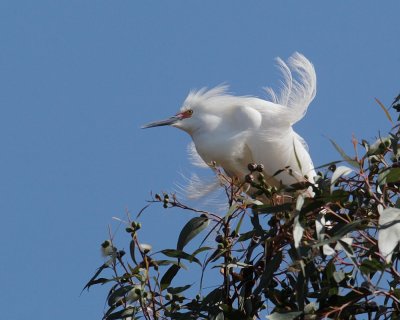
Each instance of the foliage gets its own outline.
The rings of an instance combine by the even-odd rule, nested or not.
[[[108,308],[103,319],[255,319],[266,316],[270,319],[396,319],[400,317],[400,274],[397,270],[400,256],[397,247],[400,237],[400,203],[399,199],[400,177],[399,126],[395,126],[388,135],[371,144],[364,140],[360,142],[353,138],[354,156],[347,155],[339,145],[331,141],[343,159],[321,167],[315,185],[305,180],[290,186],[270,187],[260,165],[250,164],[246,183],[240,185],[217,170],[226,193],[229,210],[223,215],[191,208],[184,204],[173,194],[155,195],[149,204],[160,204],[167,209],[175,208],[192,211],[193,215],[177,236],[177,246],[153,254],[149,245],[142,244],[139,239],[141,224],[130,220],[125,230],[130,236],[129,254],[117,249],[112,240],[105,241],[101,246],[107,260],[97,271],[84,288],[107,283],[111,286],[107,298]],[[201,284],[197,295],[193,283],[180,286],[174,285],[180,274],[189,265],[200,270],[196,285]],[[211,289],[202,288],[202,278],[215,267],[219,270],[221,282]],[[245,195],[244,191],[251,184],[251,192],[252,196]],[[188,250],[195,244],[196,250]]]

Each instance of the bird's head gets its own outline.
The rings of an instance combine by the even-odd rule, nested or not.
[[[209,90],[203,89],[196,91],[191,91],[185,100],[179,112],[173,116],[164,120],[157,121],[146,124],[141,128],[149,128],[161,126],[172,126],[180,129],[192,135],[199,130],[211,130],[217,126],[221,120],[221,110],[222,104],[216,100],[223,100],[223,97],[230,97],[226,93],[226,86],[220,86]]]

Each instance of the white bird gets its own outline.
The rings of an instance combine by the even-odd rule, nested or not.
[[[316,75],[313,65],[302,54],[294,53],[288,60],[287,64],[281,59],[277,58],[278,65],[282,71],[284,78],[283,87],[279,95],[269,88],[265,89],[272,99],[269,101],[251,96],[235,96],[227,93],[227,86],[218,86],[209,90],[204,88],[197,91],[191,91],[177,114],[165,120],[153,122],[143,126],[142,128],[170,125],[186,132],[192,137],[196,151],[207,165],[215,164],[220,167],[231,177],[236,177],[241,181],[245,181],[245,176],[249,174],[248,163],[262,164],[267,183],[276,186],[282,184],[287,185],[308,179],[313,184],[315,175],[313,163],[304,140],[293,130],[292,125],[304,117],[310,102],[314,99],[316,92]],[[287,167],[291,169],[292,175],[286,170],[275,176],[276,172]]]

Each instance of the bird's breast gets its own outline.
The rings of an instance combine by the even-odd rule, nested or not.
[[[206,135],[195,137],[193,139],[197,151],[203,160],[208,164],[215,162],[217,166],[221,167],[230,175],[234,175],[240,178],[243,178],[247,171],[247,164],[253,161],[251,153],[246,144],[246,134],[243,132],[235,135],[224,134]]]

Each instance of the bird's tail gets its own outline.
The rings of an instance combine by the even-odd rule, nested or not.
[[[271,98],[272,102],[288,107],[287,117],[291,124],[295,123],[303,118],[309,105],[316,95],[316,75],[314,67],[310,61],[301,54],[296,51],[288,60],[286,64],[281,58],[277,58],[277,63],[283,75],[281,94],[277,94],[270,88],[265,89]]]

